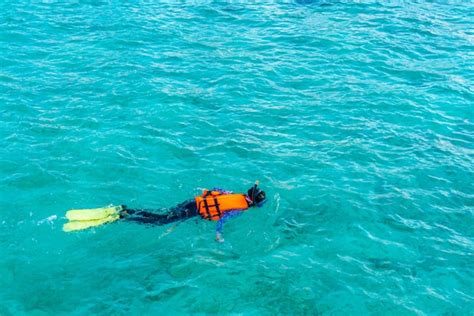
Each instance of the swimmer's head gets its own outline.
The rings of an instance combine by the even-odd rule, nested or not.
[[[251,188],[248,190],[247,194],[250,199],[252,203],[251,207],[252,206],[254,206],[261,207],[266,201],[266,195],[264,191],[259,189],[256,184]]]

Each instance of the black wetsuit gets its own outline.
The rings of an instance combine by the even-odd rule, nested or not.
[[[162,225],[179,221],[194,217],[198,215],[197,206],[194,199],[183,202],[172,208],[168,212],[164,214],[159,214],[154,212],[150,212],[145,210],[137,210],[125,208],[126,213],[129,216],[121,216],[124,220],[155,225]]]

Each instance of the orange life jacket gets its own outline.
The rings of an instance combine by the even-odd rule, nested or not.
[[[225,212],[232,210],[240,209],[245,210],[249,208],[249,204],[244,194],[223,194],[217,191],[204,190],[202,195],[195,197],[195,199],[198,211],[202,218],[209,220],[217,221],[222,217]]]

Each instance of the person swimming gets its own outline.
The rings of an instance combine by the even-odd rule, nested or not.
[[[192,199],[183,202],[169,209],[168,213],[162,214],[145,210],[128,208],[124,205],[93,209],[89,209],[71,210],[66,213],[66,218],[71,221],[63,225],[63,230],[67,232],[81,230],[120,220],[145,224],[156,225],[164,225],[185,220],[194,217],[199,216],[206,220],[217,221],[216,228],[216,240],[220,242],[224,241],[222,234],[224,223],[230,219],[242,214],[245,211],[253,207],[261,207],[266,201],[266,193],[258,187],[260,181],[256,181],[254,185],[247,191],[247,194],[239,193],[235,193],[218,188],[210,190],[204,190],[202,194]]]

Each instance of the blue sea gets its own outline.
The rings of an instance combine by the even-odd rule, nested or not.
[[[0,315],[414,315],[474,315],[474,3],[470,1],[143,1],[3,1],[0,9]],[[225,223],[223,244],[215,241],[215,223],[196,218],[172,225],[155,227],[121,221],[69,234],[62,230],[66,210],[119,204],[160,211],[199,194],[203,188],[219,187],[238,192],[245,192],[258,178],[269,202]]]

